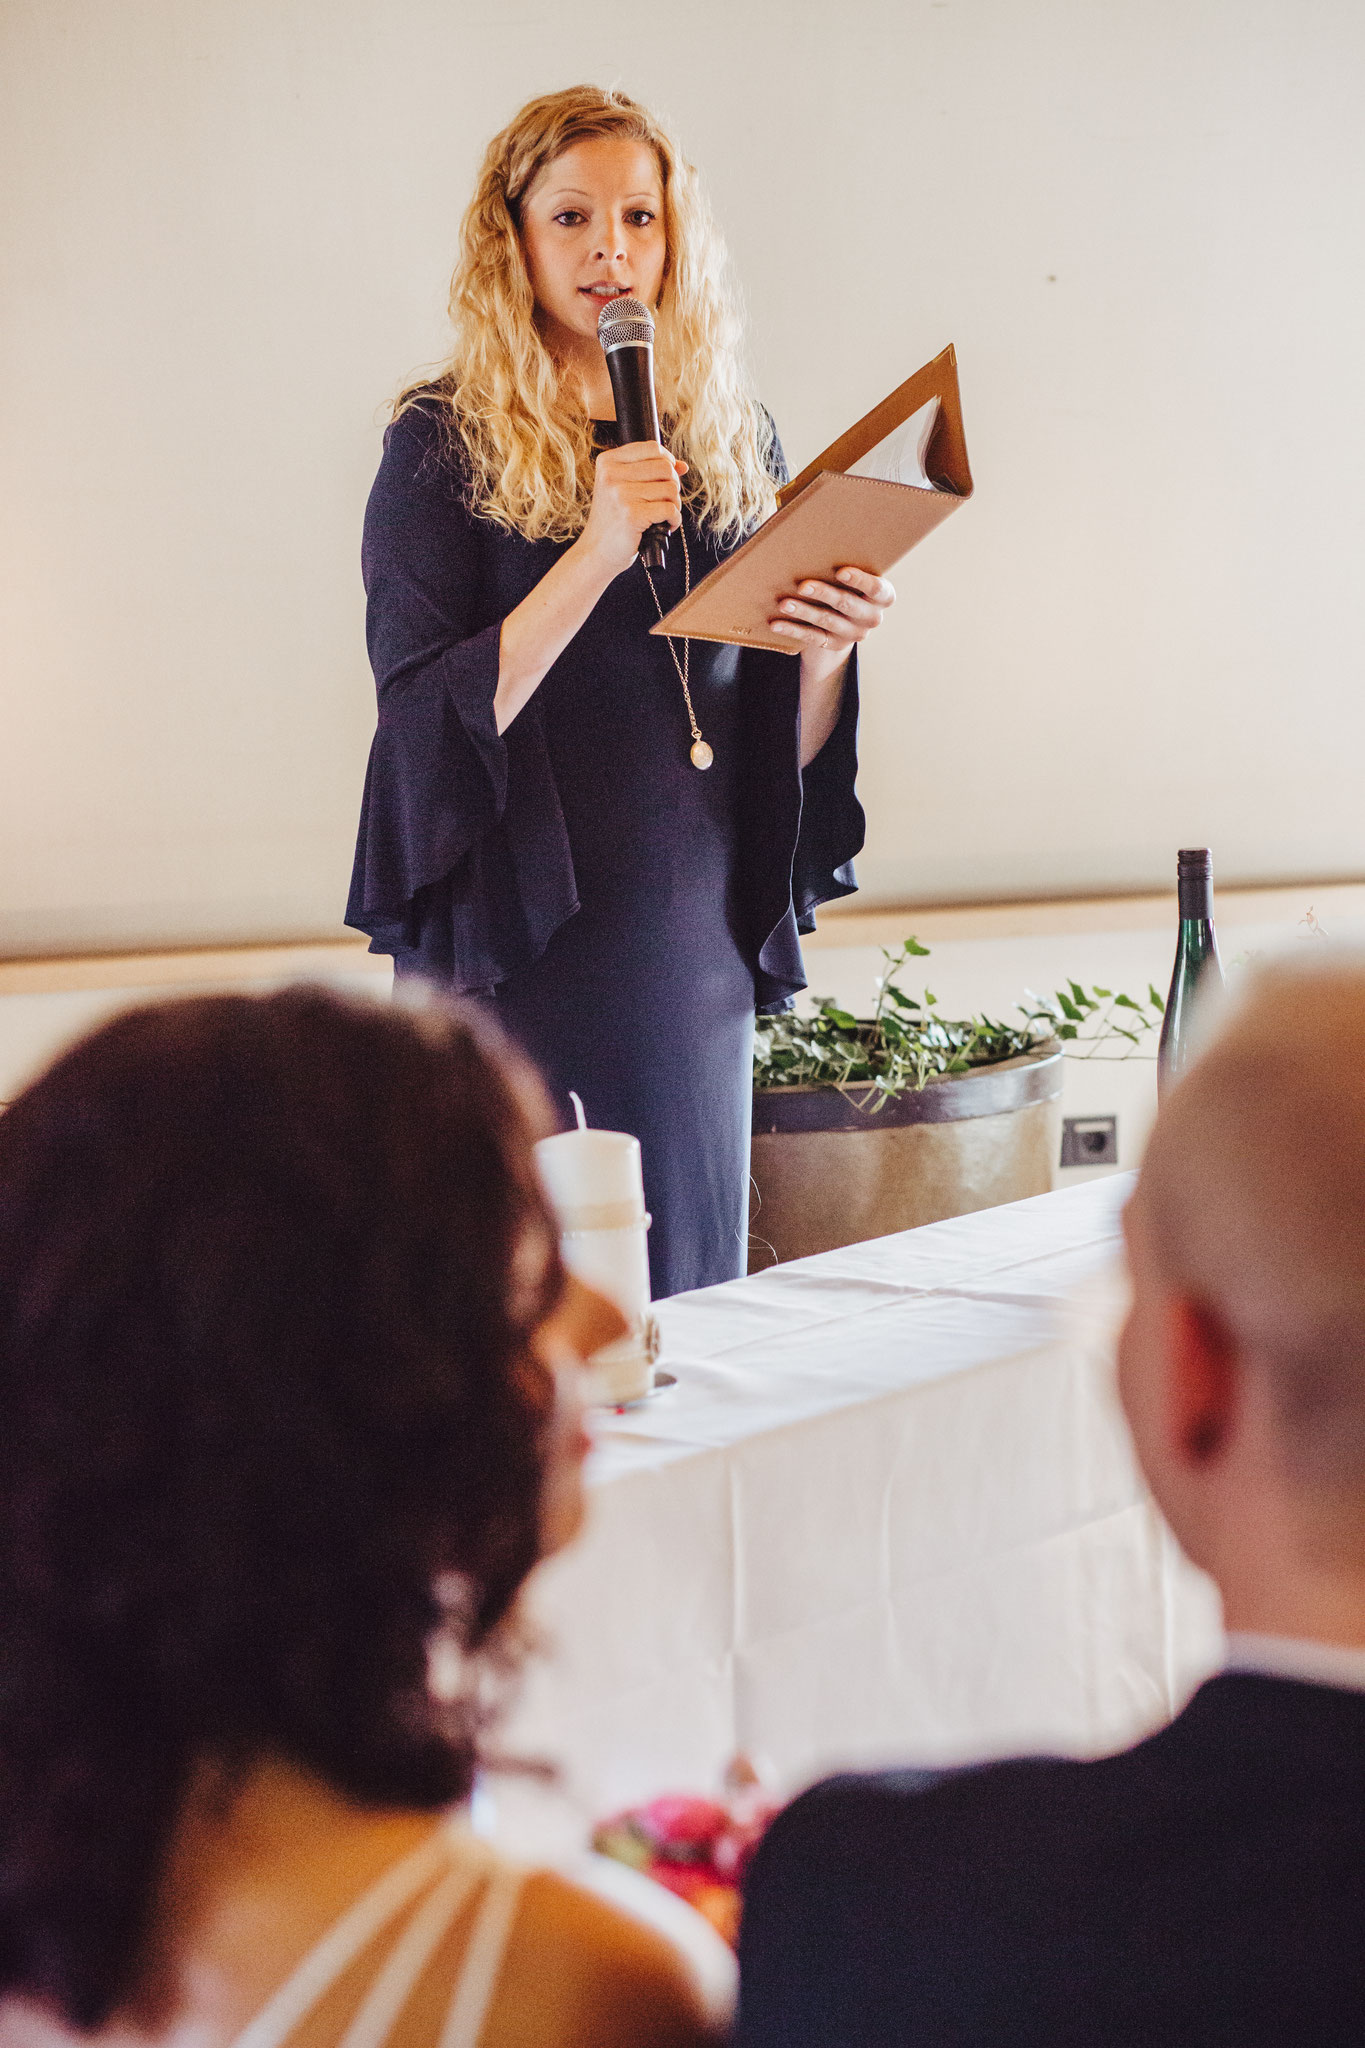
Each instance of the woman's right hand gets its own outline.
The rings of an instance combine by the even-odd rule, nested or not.
[[[596,460],[593,498],[583,533],[550,567],[502,624],[494,714],[497,732],[505,732],[574,635],[579,631],[611,583],[636,560],[641,534],[655,522],[678,528],[681,518],[679,481],[688,464],[675,460],[655,441],[604,451]]]
[[[641,536],[651,525],[664,524],[675,530],[681,521],[680,480],[689,466],[671,457],[658,442],[640,442],[605,451],[596,459],[594,491],[588,519],[579,544],[613,577],[629,568],[637,556]]]

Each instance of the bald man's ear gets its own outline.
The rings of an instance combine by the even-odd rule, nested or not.
[[[1235,1345],[1221,1320],[1212,1310],[1179,1293],[1166,1304],[1166,1356],[1168,1368],[1168,1423],[1172,1456],[1188,1468],[1202,1470],[1215,1463],[1229,1441],[1235,1426],[1240,1389]]]

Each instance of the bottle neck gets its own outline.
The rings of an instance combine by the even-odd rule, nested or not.
[[[1182,972],[1199,977],[1208,968],[1216,967],[1221,979],[1221,970],[1217,942],[1212,922],[1206,919],[1185,918],[1181,921],[1177,948],[1176,971],[1177,978]]]
[[[1211,923],[1213,918],[1213,902],[1212,879],[1208,873],[1181,873],[1178,879],[1178,891],[1179,913],[1182,924],[1188,922]]]

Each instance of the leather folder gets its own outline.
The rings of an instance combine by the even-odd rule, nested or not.
[[[838,567],[853,566],[883,575],[973,493],[962,425],[955,352],[950,345],[835,441],[780,492],[777,511],[650,630],[653,634],[727,642],[791,653],[799,650],[768,626],[780,596],[811,577],[830,581]],[[899,427],[936,397],[937,415],[923,460],[928,486],[848,473]]]

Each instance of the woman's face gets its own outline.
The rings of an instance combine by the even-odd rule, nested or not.
[[[603,304],[627,291],[654,308],[662,288],[667,252],[661,172],[654,150],[646,144],[611,136],[579,141],[541,170],[522,202],[520,230],[530,278],[546,342],[573,354],[596,340],[598,320]]]
[[[570,1275],[558,1306],[534,1333],[533,1349],[554,1380],[555,1400],[547,1431],[541,1513],[541,1555],[549,1555],[574,1539],[584,1518],[583,1462],[592,1444],[585,1425],[585,1364],[595,1351],[627,1334],[626,1320],[610,1302]]]

